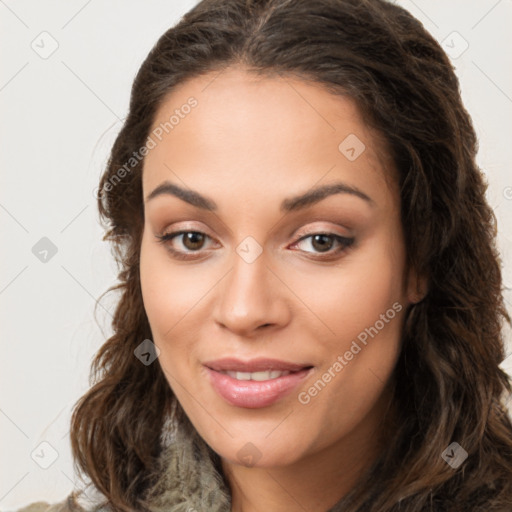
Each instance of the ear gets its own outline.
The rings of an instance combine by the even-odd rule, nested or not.
[[[411,268],[408,273],[407,282],[407,297],[410,303],[415,304],[423,300],[426,295],[428,291],[428,278],[424,275],[419,275],[415,269]]]

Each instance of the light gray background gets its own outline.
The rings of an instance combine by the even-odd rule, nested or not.
[[[0,308],[2,332],[0,406],[1,449],[0,454],[0,510],[6,510],[39,500],[53,502],[63,499],[72,489],[74,480],[68,432],[72,404],[88,389],[89,366],[93,355],[111,333],[109,325],[115,297],[103,298],[98,309],[99,327],[93,316],[95,301],[116,280],[116,270],[97,218],[94,190],[127,109],[131,84],[138,67],[159,36],[197,2],[191,0],[111,1],[88,0],[54,1],[0,0],[0,26],[2,57],[0,69],[0,105],[2,149],[0,153],[0,215],[3,251],[0,278]],[[512,82],[510,57],[512,16],[512,0],[405,0],[397,2],[411,11],[453,56],[466,106],[472,116],[480,139],[479,163],[489,179],[488,198],[497,215],[506,286],[512,284],[512,144]],[[44,264],[31,250],[42,237],[50,238],[58,252]],[[48,442],[57,451],[57,459],[45,470],[38,464],[51,463],[52,449],[40,442]],[[512,355],[502,366],[512,374]],[[50,55],[45,55],[57,44],[58,48]],[[507,291],[509,306],[512,297]]]

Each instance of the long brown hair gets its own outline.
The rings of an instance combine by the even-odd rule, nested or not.
[[[408,311],[402,339],[403,347],[396,368],[394,394],[397,416],[396,430],[371,473],[356,486],[345,511],[390,512],[512,510],[512,424],[503,404],[512,391],[510,381],[499,365],[504,358],[503,324],[511,321],[504,306],[499,255],[496,248],[496,218],[485,198],[486,183],[475,162],[477,142],[473,126],[460,98],[459,84],[450,61],[435,40],[409,12],[385,0],[203,0],[162,36],[141,66],[133,85],[128,115],[115,142],[99,187],[98,210],[119,267],[119,284],[114,289],[121,293],[113,319],[113,334],[96,354],[91,371],[91,388],[77,403],[72,417],[71,440],[75,464],[107,498],[115,510],[144,510],[140,500],[149,486],[160,450],[159,437],[165,414],[175,399],[158,363],[145,367],[134,355],[135,348],[152,334],[143,305],[139,277],[139,255],[143,225],[142,180],[143,158],[123,173],[118,172],[146,142],[156,113],[167,93],[188,79],[237,64],[255,73],[298,77],[321,85],[331,92],[353,98],[364,118],[385,140],[397,169],[408,263],[428,278],[428,294]],[[468,454],[467,461],[456,471],[441,458],[441,452],[453,442],[458,442]]]

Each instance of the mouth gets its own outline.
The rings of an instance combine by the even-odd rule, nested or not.
[[[311,368],[312,364],[303,364],[267,358],[260,358],[244,361],[234,358],[225,358],[203,363],[203,365],[215,371],[220,372],[258,373],[259,372],[277,371],[282,372],[295,372],[300,371],[306,368]]]
[[[273,380],[296,372],[285,371],[271,370],[266,371],[252,372],[228,371],[219,371],[219,373],[226,375],[234,379],[241,381],[246,381],[250,380],[255,381],[260,381]]]
[[[288,362],[271,359],[255,359],[248,361],[243,361],[231,358],[211,361],[204,364],[210,382],[214,390],[225,400],[232,405],[245,408],[259,408],[268,406],[290,394],[314,369],[313,365]]]

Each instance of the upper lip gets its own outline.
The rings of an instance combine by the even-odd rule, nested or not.
[[[233,371],[246,372],[271,371],[299,371],[306,368],[309,368],[313,365],[296,363],[267,358],[260,358],[244,361],[234,358],[224,358],[202,363],[207,367],[216,371]]]

